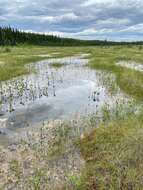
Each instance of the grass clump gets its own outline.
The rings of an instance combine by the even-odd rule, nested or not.
[[[91,60],[89,64],[90,68],[95,69],[103,70],[111,72],[115,74],[117,83],[122,90],[126,93],[133,96],[138,99],[141,100],[143,100],[143,73],[141,72],[130,69],[129,69],[122,67],[116,65],[117,62],[121,60],[128,61],[143,62],[142,55],[142,50],[137,47],[134,46],[130,48],[125,46],[123,47],[119,47],[101,48],[103,49],[99,48],[91,49]]]
[[[81,184],[79,189],[86,190],[99,189],[122,189],[126,190],[131,189],[143,189],[143,123],[142,114],[137,117],[131,116],[124,119],[111,121],[107,124],[103,123],[97,128],[83,138],[79,141],[78,145],[84,158],[86,161],[86,166],[83,172],[81,179]]]
[[[12,52],[11,51],[11,49],[7,47],[6,47],[4,51],[6,53]]]
[[[50,66],[56,68],[60,68],[64,66],[64,64],[58,63],[54,63],[50,64]]]

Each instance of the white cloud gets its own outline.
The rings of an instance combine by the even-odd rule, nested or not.
[[[88,6],[100,4],[111,4],[116,3],[116,0],[89,0],[85,1],[82,5],[84,6]]]
[[[128,34],[130,40],[132,38],[137,39],[139,34],[143,34],[143,1],[141,0],[82,0],[35,0],[0,0],[0,25],[10,25],[24,30],[28,30],[40,32],[44,32],[57,34],[61,36],[71,37],[90,38],[95,39],[99,38],[126,39]]]
[[[134,32],[138,33],[142,33],[143,35],[143,23],[135,25],[134,25],[126,28],[122,30],[119,31],[122,32],[129,32],[136,33]]]

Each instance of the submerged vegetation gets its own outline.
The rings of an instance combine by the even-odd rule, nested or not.
[[[36,133],[28,135],[28,141],[23,141],[13,147],[10,146],[8,150],[2,149],[0,155],[1,168],[0,171],[0,187],[3,189],[39,189],[57,188],[61,190],[65,189],[72,190],[103,190],[101,189],[138,190],[143,189],[143,111],[142,107],[143,103],[143,72],[120,66],[116,63],[120,61],[133,61],[142,64],[143,60],[142,54],[143,50],[140,46],[121,46],[87,47],[71,47],[67,48],[61,47],[50,47],[21,45],[16,47],[0,47],[0,81],[6,80],[24,74],[30,73],[25,66],[25,64],[43,59],[47,59],[47,54],[51,57],[62,57],[82,54],[88,54],[89,60],[88,66],[93,69],[103,70],[115,75],[115,81],[110,81],[110,78],[105,78],[103,82],[107,84],[113,93],[115,90],[115,86],[112,82],[116,82],[120,89],[133,100],[126,105],[123,101],[122,105],[117,101],[114,109],[107,106],[103,107],[102,112],[102,118],[97,118],[95,114],[86,117],[83,121],[73,121],[72,123],[52,124],[44,124],[42,128]],[[56,63],[51,66],[57,67],[62,66],[62,64]],[[61,176],[58,179],[57,173]],[[67,165],[71,167],[66,169]],[[59,184],[59,181],[64,182]]]

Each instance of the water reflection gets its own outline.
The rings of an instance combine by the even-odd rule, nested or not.
[[[12,80],[0,83],[0,91],[1,113],[0,120],[6,123],[6,128],[5,132],[14,131],[18,128],[23,128],[31,126],[35,126],[44,121],[51,119],[68,118],[70,119],[78,114],[82,115],[89,114],[94,112],[98,112],[105,102],[113,101],[113,97],[109,96],[109,95],[105,87],[102,85],[101,80],[103,73],[98,71],[92,70],[85,66],[88,62],[88,60],[84,58],[86,56],[84,55],[76,57],[70,57],[58,59],[50,59],[33,64],[27,66],[29,70],[35,69],[35,72],[33,74],[16,78]],[[59,68],[51,67],[52,63],[57,63],[64,64],[64,66]]]

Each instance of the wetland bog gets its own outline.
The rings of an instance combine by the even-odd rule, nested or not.
[[[4,189],[37,189],[94,189],[95,185],[99,189],[103,189],[108,186],[108,189],[120,189],[121,185],[124,189],[128,189],[129,185],[133,189],[140,189],[143,187],[142,180],[143,177],[142,172],[142,147],[143,139],[142,135],[143,127],[143,73],[137,69],[142,69],[142,56],[143,50],[134,45],[132,48],[116,46],[106,47],[78,47],[60,48],[56,47],[52,48],[33,46],[22,46],[11,48],[10,52],[0,51],[0,78],[0,142],[1,146],[0,157],[1,164],[0,175],[0,186]]]

